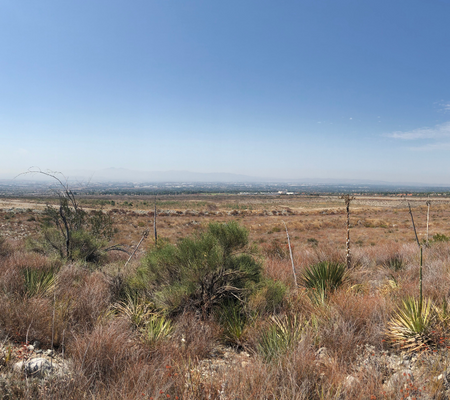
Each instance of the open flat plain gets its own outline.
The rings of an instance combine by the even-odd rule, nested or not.
[[[339,196],[257,195],[169,195],[156,197],[158,235],[172,242],[189,234],[213,221],[223,222],[237,220],[250,230],[250,240],[259,244],[275,242],[287,243],[284,222],[287,226],[293,246],[299,250],[303,247],[320,246],[324,245],[344,250],[346,235],[346,215],[344,202]],[[401,198],[397,196],[355,196],[350,208],[351,239],[353,246],[358,247],[381,245],[389,243],[412,243],[415,239],[407,202],[411,205],[419,239],[426,240],[427,208],[426,202],[431,201],[429,220],[429,238],[436,234],[450,235],[450,199],[439,197],[421,197]],[[86,210],[101,209],[111,215],[117,230],[116,241],[126,246],[134,247],[146,229],[153,231],[155,197],[151,196],[87,196],[78,198],[81,205]],[[47,204],[56,204],[56,199],[1,198],[0,203],[0,227],[2,234],[12,240],[19,240],[38,231],[42,212]],[[150,234],[148,242],[152,241]]]

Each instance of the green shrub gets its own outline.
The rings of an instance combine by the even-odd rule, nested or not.
[[[30,172],[45,175],[56,180],[59,186],[59,190],[55,191],[58,197],[58,206],[47,205],[41,223],[42,234],[39,239],[28,243],[31,247],[40,252],[54,251],[62,258],[71,261],[78,259],[91,262],[98,262],[101,258],[101,250],[112,238],[115,232],[112,226],[112,221],[109,215],[100,210],[96,211],[86,212],[79,204],[74,192],[69,188],[68,184],[63,182],[57,173],[49,173],[38,170]]]
[[[254,310],[259,313],[275,313],[279,311],[283,304],[287,290],[287,288],[282,281],[275,281],[271,279],[265,279],[257,285],[255,292],[253,292],[249,302],[249,306]]]
[[[103,249],[106,245],[106,240],[102,239],[88,231],[80,230],[73,231],[70,236],[70,243],[68,247],[64,238],[57,229],[50,227],[44,227],[41,235],[36,238],[27,238],[26,243],[26,248],[31,251],[43,254],[57,253],[61,258],[65,258],[67,248],[69,248],[70,260],[78,260],[95,263],[102,261],[105,256]]]
[[[144,258],[141,268],[138,272],[140,282],[145,276],[148,283],[147,288],[151,293],[157,305],[171,312],[178,312],[185,308],[200,310],[204,316],[209,314],[213,308],[231,300],[243,300],[251,291],[254,285],[261,280],[261,265],[249,254],[245,250],[248,244],[248,231],[234,222],[224,224],[213,223],[208,226],[207,230],[194,236],[181,239],[177,245],[166,244],[160,247],[152,249]]]
[[[80,230],[73,233],[72,238],[72,255],[73,259],[86,261],[87,262],[98,263],[103,259],[104,255],[102,248],[106,246],[106,242],[93,233],[82,230]]]
[[[435,242],[448,242],[450,239],[449,237],[444,234],[440,234],[438,233],[434,235],[433,234],[432,241]]]

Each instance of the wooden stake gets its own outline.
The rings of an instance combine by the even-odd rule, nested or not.
[[[427,207],[427,219],[426,236],[426,243],[428,247],[429,245],[429,217],[431,201],[429,199],[426,203]]]
[[[284,222],[286,221],[281,221],[284,223],[286,231],[288,243],[292,268],[294,279],[295,286],[297,289],[298,285],[297,282],[297,278],[294,264],[292,250],[290,242],[290,239],[286,223]]]
[[[356,197],[348,195],[345,195],[341,196],[341,199],[344,199],[346,207],[347,219],[347,231],[346,250],[346,260],[347,268],[351,268],[351,261],[350,240],[350,202]]]
[[[149,232],[148,228],[146,231],[144,231],[143,235],[140,241],[133,252],[130,256],[126,263],[124,267],[125,268],[136,252],[145,238],[148,237]]]
[[[157,246],[157,226],[156,222],[157,218],[156,198],[155,196],[154,211],[154,234],[155,246]]]
[[[419,277],[419,310],[421,316],[422,314],[423,292],[423,281],[422,277],[423,271],[423,249],[418,238],[415,225],[413,216],[410,204],[411,203],[407,202],[409,208],[409,212],[411,217],[412,222],[415,235],[416,241],[419,247],[420,252],[420,256]]]

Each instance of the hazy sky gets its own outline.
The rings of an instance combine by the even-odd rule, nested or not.
[[[11,176],[32,166],[59,171],[92,170],[114,167],[141,170],[186,170],[200,172],[228,172],[280,178],[351,178],[450,183],[450,0],[288,0],[284,1],[248,0],[75,0],[0,0],[0,177]]]

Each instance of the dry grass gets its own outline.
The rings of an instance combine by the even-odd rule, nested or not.
[[[336,199],[268,198],[249,197],[245,201],[237,196],[197,197],[186,196],[179,200],[163,199],[158,208],[165,211],[159,218],[159,236],[173,243],[214,221],[238,220],[250,230],[250,242],[258,247],[257,255],[263,263],[265,277],[284,284],[288,289],[284,300],[276,310],[262,312],[248,306],[246,333],[237,348],[224,350],[221,327],[214,319],[204,321],[192,312],[179,315],[171,321],[174,327],[173,335],[151,347],[146,346],[138,329],[120,317],[108,315],[108,311],[120,298],[128,277],[134,274],[145,251],[154,245],[152,239],[147,239],[130,264],[124,268],[127,257],[124,253],[110,253],[105,265],[68,264],[25,250],[24,237],[37,233],[40,216],[27,212],[11,215],[0,211],[6,241],[0,242],[0,330],[11,343],[38,340],[48,349],[53,339],[58,354],[64,351],[71,364],[72,374],[36,384],[11,379],[7,385],[14,398],[33,399],[164,399],[343,399],[402,398],[405,381],[395,381],[388,389],[385,384],[392,374],[381,361],[369,361],[361,367],[361,357],[372,357],[363,350],[370,345],[375,358],[385,350],[400,356],[400,351],[384,341],[387,324],[397,306],[408,296],[417,297],[419,254],[410,225],[409,215],[404,205],[383,200],[368,204],[362,199],[355,201],[351,216],[351,232],[353,263],[348,283],[330,295],[324,304],[315,304],[307,290],[294,287],[292,272],[282,220],[286,221],[293,246],[296,270],[299,275],[306,267],[321,261],[343,262],[345,258],[345,216],[343,206]],[[450,245],[446,242],[432,244],[424,250],[424,295],[438,305],[449,298],[450,274]],[[306,323],[301,338],[289,351],[268,362],[258,351],[257,340],[275,317],[295,316]],[[152,204],[144,206],[145,199],[137,198],[131,208],[122,204],[130,198],[116,199],[116,210],[111,214],[118,230],[115,242],[133,246],[138,243],[144,229],[154,222],[151,214],[140,215],[136,209],[152,211]],[[434,379],[448,368],[450,359],[441,345],[436,352],[423,353],[415,384],[421,381],[429,398],[445,398],[445,386]],[[56,273],[55,291],[40,296],[27,294],[24,279],[25,269],[42,270],[54,269]],[[435,204],[432,209],[430,235],[450,233],[450,207]],[[416,224],[422,239],[426,220],[426,207],[415,207]],[[434,335],[445,338],[450,334],[449,323],[442,320]],[[326,348],[326,357],[317,355],[320,348]],[[94,207],[93,198],[85,206]]]

